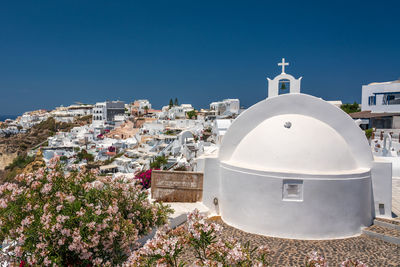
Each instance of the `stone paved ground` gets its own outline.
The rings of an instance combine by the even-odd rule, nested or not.
[[[307,240],[294,240],[275,238],[250,234],[229,226],[222,221],[218,216],[212,219],[224,227],[222,234],[223,238],[233,237],[238,239],[243,243],[250,241],[253,246],[268,245],[272,251],[271,256],[271,266],[289,267],[300,266],[305,266],[307,253],[315,250],[329,260],[329,267],[340,266],[340,263],[347,258],[358,259],[364,262],[370,267],[374,267],[393,266],[400,267],[400,246],[389,243],[364,235],[364,234],[357,237],[342,239],[317,241]],[[392,209],[396,221],[400,221],[400,177],[393,177],[392,182]],[[193,254],[187,253],[185,258],[190,262],[193,258]]]
[[[366,263],[369,267],[376,266],[400,266],[400,246],[392,244],[373,238],[363,235],[356,237],[343,239],[316,241],[308,240],[293,240],[269,237],[250,234],[226,225],[219,217],[213,218],[224,227],[222,234],[222,238],[234,237],[238,239],[243,243],[250,241],[253,246],[268,245],[272,251],[271,256],[271,260],[272,266],[305,266],[306,258],[307,253],[315,250],[328,259],[330,267],[335,266],[340,266],[340,263],[347,258],[358,259]]]
[[[376,225],[373,225],[369,227],[368,226],[367,230],[370,231],[381,234],[389,236],[394,237],[400,238],[400,231],[388,227],[384,227]]]

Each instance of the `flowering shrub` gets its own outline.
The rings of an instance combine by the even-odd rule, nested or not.
[[[153,239],[148,241],[142,248],[133,253],[127,262],[125,266],[183,266],[188,265],[179,258],[185,248],[192,248],[195,252],[196,259],[190,266],[268,266],[267,258],[269,251],[266,247],[260,247],[256,249],[251,249],[249,243],[243,245],[234,240],[225,241],[219,238],[218,235],[222,229],[220,225],[207,222],[204,216],[200,215],[197,209],[188,216],[188,221],[185,225],[172,230],[167,227],[159,229]]]
[[[222,227],[215,223],[208,222],[204,216],[200,215],[199,211],[195,210],[188,216],[188,220],[186,224],[175,229],[171,229],[166,226],[158,230],[154,238],[148,241],[144,246],[133,253],[125,264],[125,267],[154,266],[161,267],[176,267],[191,266],[195,267],[206,266],[216,267],[235,266],[251,267],[256,266],[260,267],[265,266],[269,266],[269,261],[270,250],[265,246],[261,246],[257,248],[251,248],[250,243],[243,245],[234,239],[226,240],[221,239],[220,234]],[[306,267],[328,267],[327,261],[315,252],[311,252],[308,256]],[[359,261],[351,261],[347,260],[340,265],[343,267],[367,267]],[[184,262],[182,255],[186,251],[194,251],[195,259],[190,263]]]
[[[150,188],[151,184],[151,177],[152,169],[149,169],[149,170],[141,172],[134,177],[139,180],[139,182],[142,186],[142,187],[146,189]]]
[[[328,265],[326,259],[321,256],[318,255],[315,251],[308,254],[308,260],[306,266],[307,267],[327,267]],[[342,262],[340,266],[343,267],[367,267],[367,265],[362,262],[358,260],[352,260],[346,259],[346,261]]]
[[[9,261],[20,261],[32,266],[46,266],[55,264],[63,266],[74,265],[90,266],[97,265],[108,266],[120,264],[126,260],[139,237],[149,232],[153,227],[165,224],[170,209],[162,204],[150,204],[147,199],[147,192],[142,190],[135,179],[104,177],[97,177],[96,171],[79,171],[75,170],[65,175],[63,168],[56,160],[52,160],[47,169],[39,169],[35,174],[22,174],[16,177],[18,183],[6,183],[0,186],[0,241],[5,241],[10,245],[5,247],[0,262]]]
[[[358,260],[353,260],[345,259],[347,260],[341,263],[341,267],[367,267],[367,265],[362,262]]]
[[[314,251],[308,254],[308,260],[306,266],[307,267],[326,267],[328,266],[327,262],[324,257],[318,255],[317,252]]]

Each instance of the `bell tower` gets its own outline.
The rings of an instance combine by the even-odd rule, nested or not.
[[[278,63],[279,64],[277,65],[282,67],[282,73],[274,78],[274,79],[267,78],[268,82],[268,98],[276,96],[278,96],[281,88],[282,89],[287,88],[289,91],[289,93],[300,93],[300,85],[302,77],[298,79],[295,78],[291,75],[285,73],[285,66],[287,66],[290,64],[287,62],[285,62],[285,58],[282,58],[282,62]]]

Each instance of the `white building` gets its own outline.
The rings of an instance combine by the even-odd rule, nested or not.
[[[231,119],[216,119],[214,122],[212,130],[213,137],[216,144],[220,144],[222,141],[222,139],[232,123],[233,120]]]
[[[141,100],[135,100],[132,107],[132,112],[137,115],[147,114],[146,113],[147,111],[153,108],[152,107],[152,106],[148,99],[143,99]]]
[[[143,114],[147,111],[145,110],[150,110],[152,107],[151,103],[147,100],[138,100],[136,101],[140,104],[139,105],[138,109],[141,114]]]
[[[116,120],[120,120],[121,117],[118,115],[124,115],[125,113],[125,106],[124,102],[120,101],[108,101],[104,102],[97,102],[93,108],[92,118],[92,122],[95,127],[97,127],[106,123],[112,123]]]
[[[106,120],[106,102],[99,102],[95,104],[95,105],[92,112],[92,122],[94,126],[97,126],[105,124]]]
[[[376,83],[371,83],[367,85],[362,85],[362,92],[361,111],[370,111],[373,113],[378,113],[389,112],[391,113],[396,112],[400,113],[400,80],[395,81]]]
[[[165,118],[172,119],[185,119],[186,117],[187,112],[194,110],[194,109],[191,104],[181,104],[180,106],[176,106],[168,107],[170,106],[165,106],[162,108],[162,112],[159,112],[157,116],[161,119],[167,119]]]
[[[52,112],[52,117],[54,118],[56,122],[59,122],[70,123],[74,121],[74,116],[68,113],[68,111],[58,111],[53,113]]]
[[[25,129],[31,128],[32,126],[41,122],[42,121],[47,120],[50,116],[51,115],[47,112],[43,110],[37,110],[39,111],[26,112],[20,117],[16,120],[18,124],[19,125],[23,127]]]
[[[216,115],[235,115],[239,114],[240,107],[240,103],[239,99],[225,99],[222,101],[216,102],[212,102],[210,105],[210,110],[214,110],[216,113]]]
[[[67,108],[70,114],[74,116],[84,116],[91,115],[94,106],[93,105],[85,104],[78,104],[74,105],[71,105]]]
[[[375,161],[364,133],[345,112],[319,98],[300,93],[300,80],[284,72],[284,67],[289,63],[282,61],[282,73],[269,82],[269,97],[246,110],[230,126],[223,139],[218,154],[200,158],[198,164],[200,170],[204,167],[203,204],[220,215],[227,224],[247,232],[284,238],[309,239],[326,239],[347,237],[360,234],[362,228],[371,225],[373,217],[391,217],[392,190],[391,185],[391,163]],[[286,94],[279,95],[279,85],[282,78],[290,83],[290,91]]]

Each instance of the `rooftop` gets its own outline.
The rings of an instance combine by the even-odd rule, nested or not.
[[[385,82],[374,82],[367,84],[370,85],[385,84],[387,84],[400,83],[400,77],[398,80]]]
[[[379,113],[373,113],[370,111],[362,111],[360,112],[350,113],[349,115],[354,119],[365,119],[374,118],[385,117],[396,116],[400,116],[400,113],[389,113],[385,112]]]

